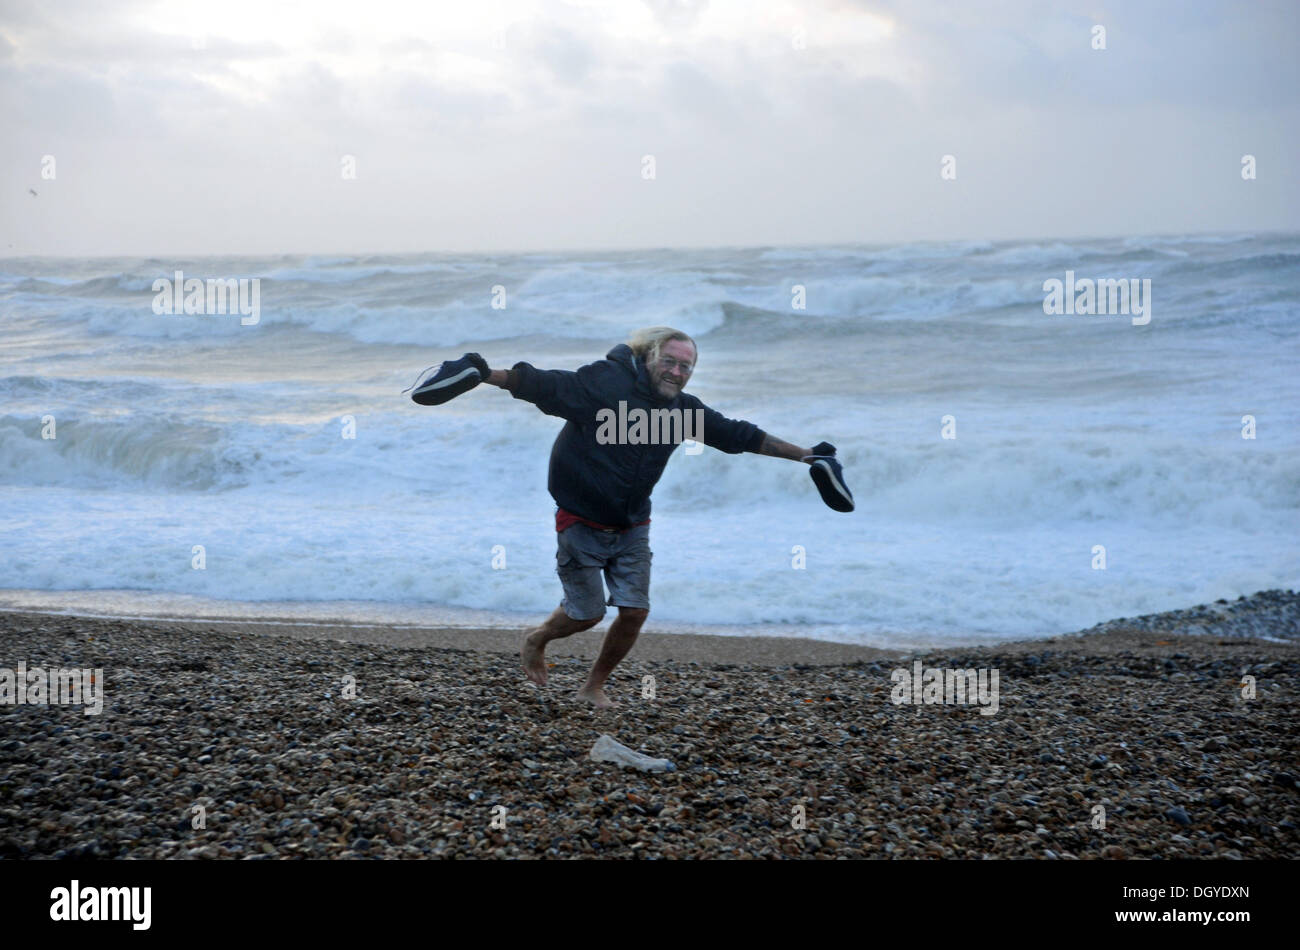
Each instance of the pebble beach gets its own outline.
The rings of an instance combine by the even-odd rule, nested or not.
[[[102,671],[103,713],[72,705],[0,704],[0,858],[223,859],[617,858],[622,859],[1247,859],[1300,857],[1300,727],[1296,720],[1300,637],[1300,594],[1270,590],[1234,601],[1106,623],[1070,636],[968,649],[896,652],[807,640],[654,634],[652,621],[607,687],[618,708],[600,712],[572,698],[601,642],[596,630],[551,644],[548,687],[529,685],[519,665],[517,631],[226,624],[197,620],[132,620],[16,612],[0,613],[0,668],[80,668]],[[897,703],[895,670],[911,671],[920,668],[996,670],[997,712],[969,703]],[[588,758],[600,735],[674,764],[675,771],[644,773]]]

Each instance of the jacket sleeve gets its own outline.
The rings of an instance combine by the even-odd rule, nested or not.
[[[730,454],[738,454],[744,452],[758,453],[767,434],[754,424],[746,421],[730,419],[700,402],[698,407],[704,410],[702,441],[708,446]]]
[[[603,371],[601,363],[586,364],[577,371],[555,370],[539,370],[525,362],[518,362],[511,369],[512,380],[508,387],[513,397],[532,403],[545,413],[583,424],[594,424],[597,412],[607,404],[601,397],[600,377]]]

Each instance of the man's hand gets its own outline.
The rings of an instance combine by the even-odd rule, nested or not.
[[[509,388],[512,374],[510,370],[491,370],[485,360],[478,353],[467,353],[462,359],[468,359],[475,368],[480,372],[483,382],[502,388]]]

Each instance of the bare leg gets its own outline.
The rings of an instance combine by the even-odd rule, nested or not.
[[[552,640],[569,636],[575,633],[589,629],[599,623],[603,617],[594,619],[578,621],[567,616],[562,607],[558,607],[540,626],[527,630],[520,652],[524,668],[529,680],[540,686],[545,686],[547,682],[546,664],[544,653],[546,644]]]
[[[585,684],[577,693],[578,698],[585,700],[602,709],[617,705],[604,694],[603,687],[612,671],[631,649],[648,614],[648,609],[619,607],[619,615],[613,622],[605,637],[600,654],[592,668]]]

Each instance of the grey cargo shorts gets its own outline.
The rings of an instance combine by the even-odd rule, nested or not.
[[[636,526],[624,532],[606,532],[578,522],[558,533],[557,570],[565,594],[560,606],[569,618],[580,621],[603,617],[605,605],[649,609],[648,597],[652,554],[648,545],[649,525]],[[601,579],[602,573],[610,591],[607,601]]]

